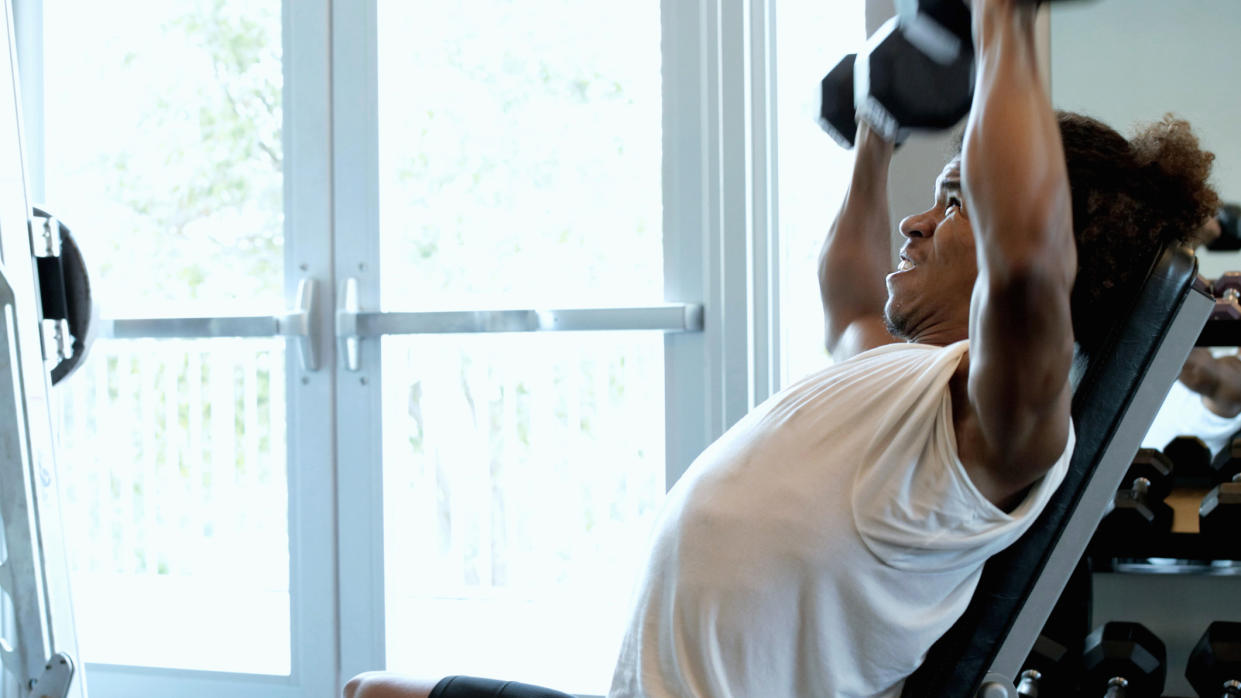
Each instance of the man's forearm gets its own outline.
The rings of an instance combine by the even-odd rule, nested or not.
[[[861,123],[858,130],[853,173],[841,209],[829,230],[819,258],[819,281],[826,325],[827,348],[832,351],[852,321],[865,316],[881,316],[887,296],[884,280],[892,266],[890,246],[891,233],[887,181],[893,146]]]
[[[1035,37],[1033,4],[1010,0],[973,0],[974,26],[977,55],[976,101],[966,133],[963,162],[963,182],[975,234],[980,244],[980,272],[993,280],[1014,273],[1058,271],[1070,287],[1076,264],[1070,217],[1070,195],[1059,130],[1049,98],[1041,84]]]
[[[1183,367],[1180,377],[1181,382],[1187,387],[1201,396],[1204,407],[1216,415],[1227,418],[1234,418],[1241,414],[1241,360],[1236,356],[1214,357],[1208,349],[1196,348],[1190,355]]]

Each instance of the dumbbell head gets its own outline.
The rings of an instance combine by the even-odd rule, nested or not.
[[[1144,478],[1137,478],[1130,488],[1119,491],[1114,496],[1113,507],[1100,524],[1096,535],[1108,546],[1114,545],[1119,541],[1123,541],[1153,536],[1171,531],[1174,515],[1172,508],[1152,494],[1149,489],[1149,482]]]
[[[1228,446],[1224,449],[1213,459],[1211,466],[1213,473],[1213,481],[1217,483],[1230,482],[1236,475],[1241,474],[1241,438],[1234,437]]]
[[[971,15],[967,4],[958,0],[896,0],[897,14],[904,32],[911,42],[927,56],[942,64],[950,63],[962,53],[972,51]]]
[[[821,80],[821,95],[819,119],[820,127],[843,147],[850,148],[854,146],[856,135],[856,126],[854,102],[854,65],[857,55],[852,53],[842,58],[838,64]]]
[[[1234,321],[1241,320],[1241,272],[1226,272],[1212,282],[1212,291],[1216,298],[1216,303],[1210,316],[1210,320],[1225,320]]]
[[[868,41],[864,50],[859,52],[855,65],[855,102],[858,119],[866,121],[886,140],[899,143],[910,130],[941,130],[953,127],[969,112],[973,91],[973,51],[964,52],[947,64],[940,63],[917,48],[902,30],[898,18],[893,18],[883,25]]]
[[[1210,624],[1204,634],[1191,653],[1186,670],[1186,677],[1197,694],[1204,697],[1231,696],[1241,696],[1241,623],[1217,621]]]
[[[1215,218],[1220,228],[1220,235],[1213,241],[1207,245],[1208,249],[1215,251],[1229,251],[1241,249],[1241,206],[1232,203],[1223,205]]]
[[[1087,695],[1103,695],[1111,679],[1119,677],[1128,681],[1126,696],[1133,698],[1158,697],[1162,691],[1166,677],[1166,648],[1163,642],[1149,630],[1138,623],[1114,621],[1097,628],[1087,637],[1082,669],[1083,689]]]
[[[1215,321],[1228,321],[1233,322],[1241,320],[1241,305],[1236,298],[1230,297],[1217,299],[1208,320]]]
[[[1120,485],[1121,489],[1131,489],[1135,480],[1142,477],[1149,482],[1148,490],[1154,499],[1164,499],[1171,491],[1174,465],[1171,459],[1157,449],[1141,448],[1137,453]]]
[[[1211,451],[1200,438],[1193,436],[1178,436],[1170,441],[1163,449],[1164,454],[1173,461],[1177,478],[1209,478],[1211,474]]]
[[[1241,531],[1241,480],[1218,485],[1204,497],[1199,509],[1199,530],[1201,534],[1222,540],[1235,541],[1238,531]]]
[[[1217,299],[1237,299],[1241,298],[1241,272],[1233,271],[1221,274],[1217,279],[1212,282],[1212,291]]]
[[[1075,665],[1079,658],[1075,653],[1046,635],[1040,634],[1025,662],[1018,694],[1022,696],[1060,696],[1067,693],[1076,670]]]

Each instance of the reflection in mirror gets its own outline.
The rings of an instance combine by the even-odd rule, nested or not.
[[[1198,0],[1192,3],[1169,3],[1158,0],[1131,0],[1055,4],[1051,14],[1051,77],[1053,102],[1057,107],[1082,112],[1105,122],[1129,136],[1136,125],[1153,121],[1170,112],[1191,122],[1205,148],[1217,154],[1212,179],[1224,202],[1241,202],[1241,91],[1234,89],[1237,68],[1236,31],[1241,24],[1241,5],[1233,0]],[[1241,256],[1233,251],[1200,253],[1201,272],[1212,279],[1224,271],[1241,269]]]

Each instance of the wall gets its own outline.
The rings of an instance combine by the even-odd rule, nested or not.
[[[1241,63],[1236,46],[1236,33],[1241,24],[1241,4],[1231,0],[1195,0],[1191,2],[1167,2],[1160,0],[1111,1],[1060,3],[1053,8],[1051,24],[1053,100],[1058,107],[1081,111],[1101,119],[1128,135],[1135,124],[1154,121],[1169,111],[1190,120],[1205,147],[1217,154],[1213,180],[1224,201],[1241,201],[1241,90],[1237,89],[1236,74]],[[1241,268],[1237,253],[1206,253],[1201,260],[1203,273],[1212,278],[1222,271]]]

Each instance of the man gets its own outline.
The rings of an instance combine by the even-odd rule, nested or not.
[[[1089,352],[1162,246],[1194,230],[1218,201],[1205,183],[1211,164],[1184,123],[1166,118],[1130,141],[1085,116],[1054,113],[1038,76],[1032,7],[1009,0],[979,0],[973,4],[977,68],[975,98],[961,153],[939,175],[931,208],[900,222],[904,243],[896,273],[890,271],[886,183],[892,148],[861,124],[851,185],[824,246],[820,267],[828,346],[838,363],[764,402],[703,454],[670,492],[613,681],[611,696],[896,696],[932,644],[964,612],[986,558],[1010,544],[1032,523],[1061,480],[1073,447],[1068,374],[1075,341]]]
[[[900,223],[906,241],[897,271],[890,274],[886,181],[892,149],[863,124],[859,129],[854,177],[823,249],[821,275],[829,345],[837,364],[780,393],[751,412],[701,455],[669,494],[613,679],[610,696],[894,697],[929,647],[964,611],[985,559],[1014,541],[1035,518],[1061,479],[1073,446],[1068,375],[1075,340],[1089,347],[1099,318],[1120,311],[1130,281],[1147,269],[1157,247],[1204,219],[1214,196],[1204,184],[1210,162],[1183,123],[1167,120],[1130,142],[1094,120],[1054,113],[1039,79],[1034,47],[1034,10],[1012,0],[975,0],[973,10],[978,63],[975,98],[961,154],[937,178],[933,207]],[[373,674],[352,681],[349,698],[425,697],[429,687]],[[441,681],[434,698],[499,694],[453,691]]]
[[[1241,427],[1241,359],[1235,349],[1216,350],[1201,347],[1193,349],[1183,367],[1178,381],[1174,383],[1142,443],[1142,447],[1161,449],[1178,435],[1192,435],[1200,437],[1214,455],[1224,450]],[[1219,219],[1212,215],[1188,240],[1193,247],[1207,246],[1222,234]]]

